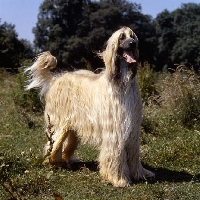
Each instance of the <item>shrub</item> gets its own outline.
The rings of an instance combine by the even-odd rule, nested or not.
[[[145,63],[144,66],[139,65],[138,69],[137,78],[139,83],[141,96],[143,100],[144,103],[146,103],[149,97],[152,95],[156,93],[155,83],[156,81],[156,73],[154,72],[153,71],[148,63]]]
[[[15,82],[16,82],[15,88],[13,90],[13,98],[15,105],[19,107],[25,111],[25,112],[28,111],[41,112],[43,109],[43,107],[39,97],[38,92],[36,89],[32,89],[29,91],[25,91],[24,89],[27,81],[27,77],[24,73],[24,69],[26,66],[30,66],[32,63],[32,61],[31,60],[27,60],[22,63],[20,68],[18,69],[19,73],[16,76]]]
[[[176,71],[172,74],[168,74],[165,78],[158,83],[159,84],[160,94],[160,99],[163,107],[169,110],[177,121],[181,123],[181,125],[185,125],[189,127],[193,126],[194,124],[199,123],[200,119],[200,83],[199,76],[192,70],[187,69],[183,66],[179,66]]]

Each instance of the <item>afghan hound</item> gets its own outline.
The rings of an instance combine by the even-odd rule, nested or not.
[[[44,114],[46,125],[46,129],[49,129],[49,124],[51,124],[52,140],[47,143],[45,147],[46,153],[51,147],[51,152],[49,158],[49,163],[53,165],[57,165],[70,163],[71,158],[80,140],[84,143],[89,143],[95,145],[100,152],[98,159],[100,174],[103,178],[118,187],[124,187],[129,185],[140,178],[152,177],[154,174],[143,167],[140,161],[140,143],[139,139],[140,133],[140,127],[142,120],[142,102],[136,77],[139,54],[138,47],[138,39],[135,33],[129,27],[123,27],[112,34],[112,36],[107,41],[105,50],[97,55],[104,60],[105,68],[101,73],[97,74],[87,70],[81,70],[54,75],[49,71],[57,66],[57,59],[48,52],[41,53],[36,59],[33,65],[24,70],[29,74],[29,81],[26,87],[27,90],[37,87],[40,88],[40,95],[45,97],[45,110]],[[46,130],[48,137],[50,137],[50,132]]]

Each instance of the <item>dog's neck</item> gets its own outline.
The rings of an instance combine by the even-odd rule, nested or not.
[[[115,64],[112,69],[110,75],[109,73],[110,81],[111,81],[115,84],[119,85],[120,86],[124,85],[125,86],[131,82],[133,80],[137,73],[137,67],[138,63],[127,63],[120,55],[116,56]]]

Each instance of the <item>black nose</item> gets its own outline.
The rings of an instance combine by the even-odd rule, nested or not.
[[[136,42],[135,41],[131,41],[129,44],[129,47],[132,48],[136,48]]]

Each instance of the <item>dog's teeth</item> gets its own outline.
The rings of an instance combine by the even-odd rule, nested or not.
[[[124,52],[123,57],[127,58],[127,54],[125,53]]]

